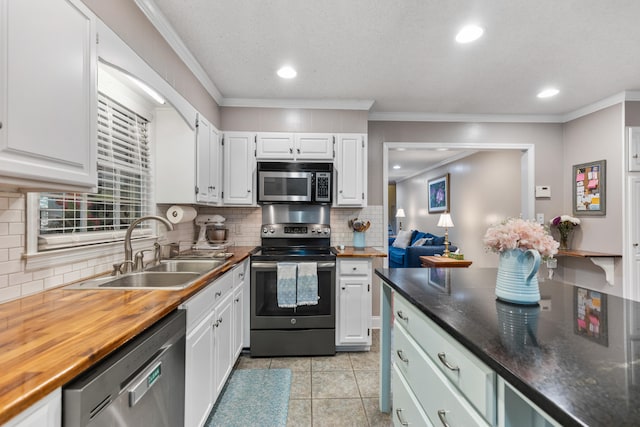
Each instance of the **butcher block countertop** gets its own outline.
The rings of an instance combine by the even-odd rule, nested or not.
[[[339,247],[335,247],[336,256],[342,258],[363,258],[386,257],[386,253],[382,252],[371,247],[357,248],[350,246],[345,246],[341,251]]]
[[[61,287],[6,303],[0,304],[0,424],[4,423],[56,389],[62,386],[171,312],[214,279],[249,257],[252,247],[234,247],[228,251],[234,254],[222,270],[204,275],[193,285],[187,289],[176,291],[156,290],[66,290]]]

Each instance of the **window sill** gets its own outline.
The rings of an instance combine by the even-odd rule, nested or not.
[[[112,255],[120,255],[124,260],[124,245],[122,241],[87,246],[59,249],[49,251],[34,253],[26,253],[22,257],[25,261],[26,271],[57,267],[63,265],[84,261],[88,259],[99,258]],[[132,247],[134,252],[143,248],[147,248],[153,244],[157,238],[156,236],[149,236],[132,240]]]

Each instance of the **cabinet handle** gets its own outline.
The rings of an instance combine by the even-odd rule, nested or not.
[[[446,411],[441,409],[437,411],[438,416],[441,422],[444,427],[450,427],[446,419]]]
[[[249,189],[246,191],[249,193],[251,193],[251,190]]]
[[[635,159],[636,159],[640,156],[638,154],[634,154],[633,157]],[[0,126],[1,128],[1,124],[0,122]]]
[[[408,321],[408,316],[405,316],[402,311],[398,310],[396,313],[399,318],[405,321]]]
[[[293,149],[291,148],[289,148],[290,155],[291,154],[293,153]]]
[[[404,418],[401,414],[403,410],[401,409],[396,409],[396,414],[399,421],[403,426],[408,426],[409,424]]]
[[[300,155],[300,151],[301,152],[299,148],[297,150],[298,155],[299,153]]]
[[[640,245],[638,243],[634,243],[633,246],[633,247],[637,247]]]
[[[234,300],[237,304],[238,303],[240,299],[239,298],[239,297]]]
[[[213,325],[213,327],[217,328],[219,324],[217,320]]]
[[[407,363],[410,361],[404,355],[403,351],[401,350],[397,350],[397,354],[401,361]]]
[[[346,290],[346,287],[343,287],[340,289],[345,290]]]
[[[3,124],[4,123],[0,122],[0,129],[2,129]]]
[[[215,298],[216,298],[222,295],[222,292],[220,291],[216,291],[215,294]]]
[[[223,320],[223,318],[221,317],[219,318],[217,323],[220,324],[222,324]]]
[[[443,352],[439,352],[438,355],[439,360],[449,369],[453,371],[460,371],[460,369],[458,366],[454,366],[449,363],[446,358],[446,354]]]

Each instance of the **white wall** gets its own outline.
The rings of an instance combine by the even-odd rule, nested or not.
[[[403,208],[407,216],[403,221],[403,229],[416,229],[438,235],[444,235],[444,229],[437,227],[439,213],[428,214],[427,186],[428,180],[441,176],[446,173],[450,173],[450,213],[455,226],[449,230],[449,240],[460,248],[466,259],[473,260],[473,267],[497,267],[498,259],[496,254],[485,252],[482,243],[482,239],[488,227],[499,222],[508,217],[520,216],[521,198],[520,180],[521,176],[520,160],[521,152],[512,150],[480,152],[440,168],[419,175],[396,184],[397,206]]]

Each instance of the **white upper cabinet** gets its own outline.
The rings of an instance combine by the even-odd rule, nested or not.
[[[636,172],[640,171],[640,127],[628,127],[628,165],[628,170],[632,172]]]
[[[294,159],[294,139],[293,134],[287,133],[258,133],[256,139],[256,158],[260,160],[265,159],[292,160]]]
[[[336,189],[335,206],[367,206],[367,135],[363,134],[338,134],[336,141],[336,157],[335,161]]]
[[[217,204],[220,200],[219,196],[221,192],[220,183],[221,180],[220,175],[221,166],[219,133],[216,128],[201,117],[198,120],[196,136],[197,155],[196,158],[196,201],[205,204]]]
[[[219,134],[217,129],[201,117],[197,117],[197,124],[194,132],[174,108],[156,109],[155,118],[155,141],[156,161],[155,170],[156,192],[156,203],[176,204],[180,203],[187,204],[215,205],[219,202],[221,167]]]
[[[45,189],[57,191],[72,190],[89,191],[97,186],[96,149],[97,92],[96,81],[97,69],[96,18],[82,2],[74,0],[0,0],[0,184],[29,189]]]
[[[291,133],[263,132],[257,134],[256,141],[256,159],[261,160],[332,160],[334,156],[334,135],[321,133]]]
[[[255,134],[247,132],[225,132],[223,139],[223,172],[224,176],[223,181],[223,205],[256,205],[256,200],[254,188],[255,180],[256,161],[254,143],[255,145]]]
[[[295,136],[295,155],[297,160],[332,160],[334,156],[334,135],[330,134],[308,133],[297,133]]]

